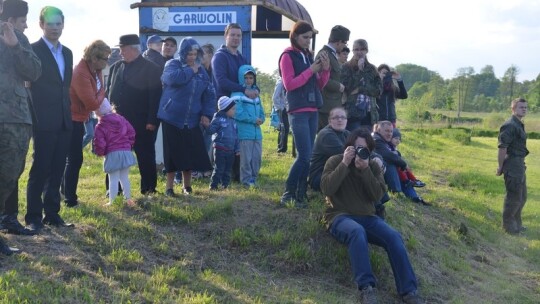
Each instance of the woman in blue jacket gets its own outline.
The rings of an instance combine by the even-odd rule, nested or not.
[[[186,37],[180,42],[179,58],[170,60],[166,64],[161,79],[164,86],[157,117],[162,120],[163,126],[164,148],[164,161],[167,174],[166,195],[173,196],[174,175],[175,171],[182,171],[183,179],[183,193],[188,194],[192,193],[191,182],[191,171],[208,171],[212,168],[207,154],[199,124],[208,127],[211,119],[216,110],[216,104],[215,92],[210,78],[202,65],[203,52],[197,41],[191,37]]]

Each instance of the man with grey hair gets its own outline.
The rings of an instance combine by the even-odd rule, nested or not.
[[[21,0],[8,0],[6,4],[0,0],[0,63],[2,70],[0,77],[0,143],[0,203],[0,228],[10,233],[27,235],[32,233],[21,225],[17,218],[18,206],[18,180],[24,169],[25,162],[32,130],[32,117],[28,91],[25,87],[25,81],[35,81],[41,74],[41,62],[32,49],[27,38],[22,32],[26,27],[26,16],[28,12],[28,4]],[[0,238],[0,253],[8,255],[18,251],[18,249],[7,246],[2,238]]]
[[[142,57],[139,37],[134,34],[120,36],[119,46],[122,59],[111,66],[107,86],[107,91],[110,102],[115,105],[117,113],[123,116],[129,121],[136,131],[136,137],[134,146],[141,178],[140,190],[142,194],[151,194],[156,193],[157,177],[155,158],[155,144],[157,129],[159,124],[157,113],[162,90],[160,78],[161,71],[158,66]]]

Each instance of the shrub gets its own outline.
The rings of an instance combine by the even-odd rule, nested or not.
[[[464,129],[445,129],[447,130],[443,130],[442,135],[443,137],[448,138],[452,140],[454,140],[464,145],[469,145],[471,142],[471,135],[469,131]]]

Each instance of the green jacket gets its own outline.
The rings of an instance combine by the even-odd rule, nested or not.
[[[358,111],[356,107],[356,101],[359,93],[371,97],[371,123],[374,124],[378,122],[379,118],[376,99],[381,95],[382,89],[382,81],[375,66],[367,61],[363,70],[358,69],[356,61],[352,60],[344,64],[342,68],[341,80],[345,87],[345,93],[347,97],[344,107],[347,110],[349,118],[358,118]],[[350,93],[358,89],[358,93],[352,94]]]
[[[0,123],[15,123],[32,124],[32,120],[31,109],[29,100],[30,96],[29,92],[25,86],[25,81],[34,81],[40,77],[41,73],[41,62],[32,49],[26,36],[19,31],[14,30],[19,42],[16,46],[12,47],[5,45],[0,39]]]
[[[330,227],[334,219],[338,216],[344,214],[363,216],[370,216],[375,215],[375,203],[379,201],[387,190],[382,170],[376,162],[371,160],[368,168],[360,170],[353,166],[347,166],[342,163],[343,154],[339,154],[331,157],[326,163],[321,180],[321,191],[326,197],[326,202],[327,208],[324,215],[324,219],[328,228]]]
[[[330,77],[327,83],[322,90],[323,104],[319,111],[319,112],[328,114],[333,108],[338,107],[342,105],[341,101],[342,95],[340,91],[341,81],[341,65],[338,61],[332,49],[326,45],[317,53],[316,58],[319,58],[321,52],[326,51],[328,55],[330,66]]]

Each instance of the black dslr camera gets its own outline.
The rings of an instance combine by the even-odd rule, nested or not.
[[[355,148],[356,156],[359,157],[361,159],[366,160],[370,158],[370,154],[371,154],[368,148],[362,147],[357,147]]]

